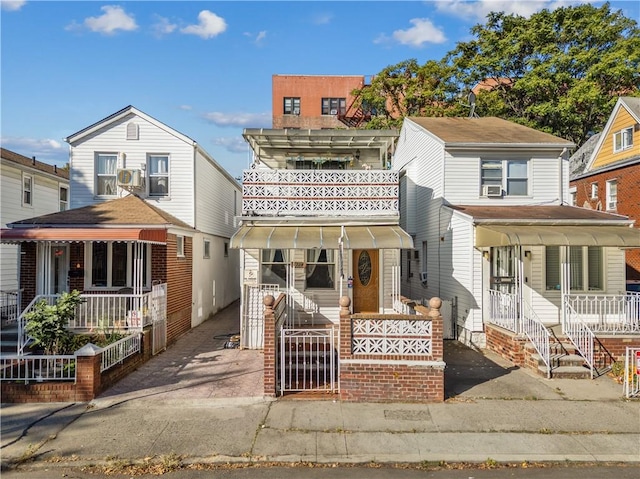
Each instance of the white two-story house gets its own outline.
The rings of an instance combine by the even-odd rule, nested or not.
[[[399,299],[399,262],[401,249],[413,249],[412,239],[399,225],[398,172],[387,168],[399,133],[395,130],[362,130],[246,129],[243,134],[253,153],[253,166],[243,172],[242,224],[232,239],[231,247],[241,249],[242,281],[243,286],[241,339],[244,347],[262,348],[262,296],[264,291],[282,291],[289,297],[291,320],[298,325],[339,324],[340,297],[348,296],[354,313],[377,313],[393,311],[394,302]]]
[[[448,333],[467,344],[505,350],[503,337],[524,338],[533,341],[549,367],[549,344],[552,330],[560,330],[576,342],[587,363],[593,367],[595,335],[611,357],[620,356],[622,343],[605,343],[605,337],[639,333],[638,298],[625,295],[625,248],[640,248],[640,232],[632,227],[633,222],[624,216],[569,206],[569,152],[576,145],[557,137],[497,118],[411,118],[404,120],[393,161],[393,170],[401,174],[401,226],[414,237],[415,250],[406,252],[402,259],[402,294],[413,299],[439,297],[453,304],[453,330]]]

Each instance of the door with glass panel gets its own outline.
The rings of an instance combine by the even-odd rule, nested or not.
[[[353,313],[372,312],[379,312],[379,283],[378,260],[378,250],[368,249],[366,250],[354,250],[353,255]]]

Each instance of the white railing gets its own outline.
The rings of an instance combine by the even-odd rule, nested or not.
[[[518,299],[515,293],[506,293],[496,290],[489,290],[489,321],[498,326],[513,332],[520,333],[519,314],[519,304]]]
[[[143,325],[151,322],[150,311],[151,292],[142,294],[81,294],[82,302],[78,305],[75,317],[67,326],[70,330],[141,330]]]
[[[432,321],[426,320],[398,319],[352,318],[351,322],[352,336],[352,354],[383,355],[421,356],[432,354]]]
[[[19,355],[2,355],[0,358],[0,380],[5,381],[24,381],[26,384],[33,381],[37,382],[52,381],[71,381],[76,379],[76,359],[75,355],[31,355],[27,356]]]
[[[128,357],[139,352],[141,349],[141,333],[136,333],[126,337],[103,348],[102,347],[101,372],[102,372],[121,362]]]
[[[581,320],[581,316],[573,307],[569,302],[565,302],[565,308],[563,318],[562,327],[563,331],[575,346],[582,357],[587,364],[590,370],[592,380],[594,376],[594,362],[595,334],[586,323]]]
[[[13,322],[17,321],[20,312],[21,294],[22,290],[8,290],[6,291],[0,291],[0,320],[4,321]]]
[[[536,313],[526,301],[522,304],[524,308],[522,326],[523,331],[529,340],[533,345],[543,361],[546,367],[546,372],[547,378],[551,378],[550,347],[550,333],[549,331],[540,320]]]
[[[572,312],[596,334],[640,334],[640,293],[627,293],[620,295],[574,294],[565,295],[565,303],[570,306]]]
[[[37,295],[27,306],[18,317],[18,345],[17,349],[18,355],[22,355],[26,346],[30,343],[31,339],[26,334],[25,330],[27,321],[25,317],[27,313],[31,312],[37,304],[43,301],[49,306],[56,304],[59,295]]]
[[[290,328],[309,325],[315,325],[315,315],[320,311],[314,294],[305,294],[297,290],[292,290],[287,295],[288,309],[285,327]]]
[[[321,215],[346,216],[375,215],[397,215],[399,210],[398,188],[399,180],[398,172],[386,170],[265,170],[255,169],[243,171],[243,211],[255,215],[265,215],[269,216],[282,215],[311,216]]]
[[[635,398],[640,397],[640,364],[638,363],[640,360],[640,348],[627,347],[625,353],[624,380],[623,379],[624,389],[624,394],[626,398]]]

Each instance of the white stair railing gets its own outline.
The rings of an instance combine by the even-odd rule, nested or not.
[[[520,333],[519,316],[519,304],[517,295],[514,293],[507,293],[496,290],[489,290],[489,320],[498,326],[516,333]]]
[[[522,327],[523,331],[538,353],[545,364],[547,378],[551,378],[550,349],[550,333],[541,321],[535,312],[527,302],[523,302],[523,314]]]
[[[565,308],[562,320],[562,328],[564,332],[574,345],[587,364],[590,370],[592,380],[594,376],[594,362],[595,334],[586,323],[582,321],[580,316],[566,297],[565,300]]]

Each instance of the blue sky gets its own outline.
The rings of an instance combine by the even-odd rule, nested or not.
[[[497,10],[528,16],[539,9],[581,3],[585,1],[511,0],[369,1],[128,1],[0,1],[1,52],[1,141],[3,148],[59,166],[68,162],[68,146],[62,139],[130,104],[199,142],[231,175],[238,177],[249,162],[248,149],[241,135],[243,128],[271,127],[271,79],[273,74],[374,75],[386,67],[414,57],[422,64],[430,59],[439,60],[459,42],[468,41],[472,25],[483,22],[488,11]],[[613,1],[613,8],[636,20],[640,18],[639,1]]]

